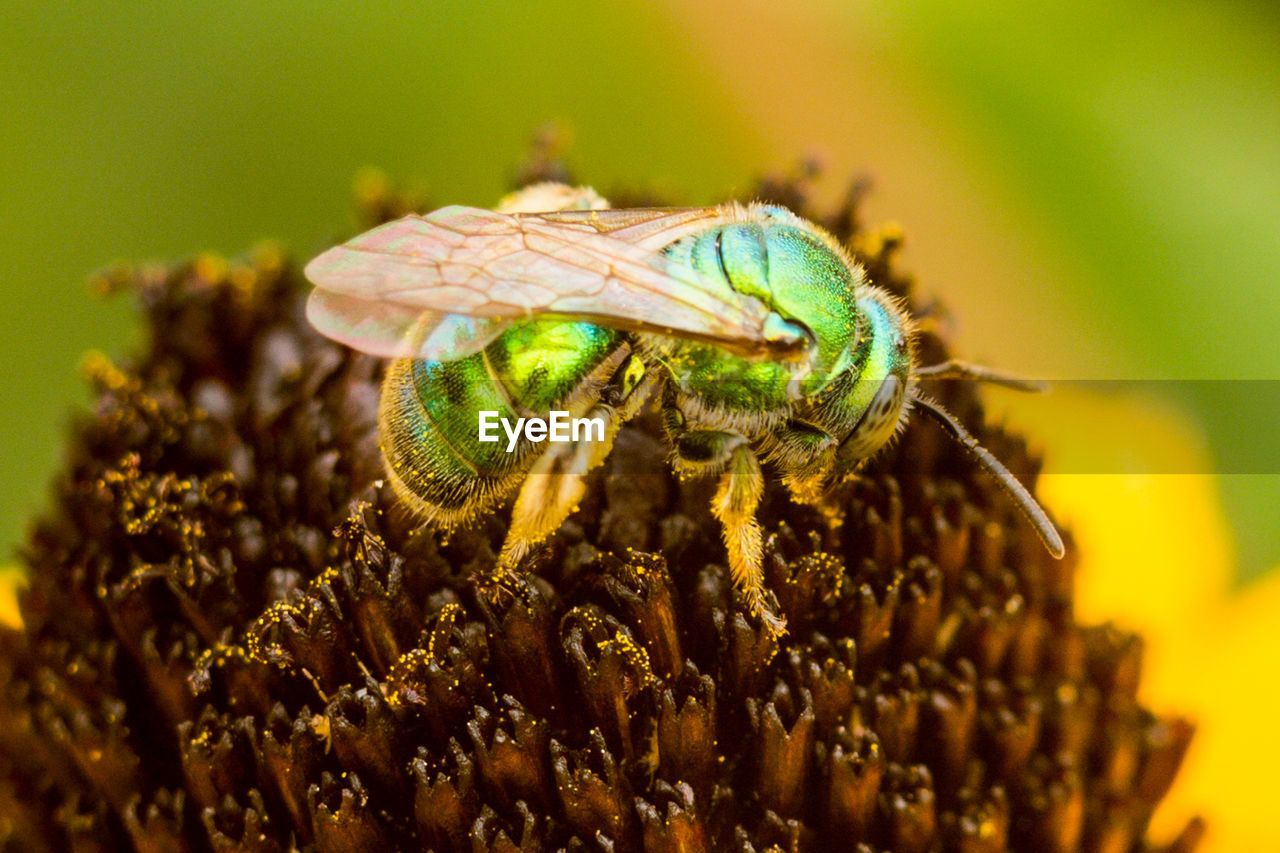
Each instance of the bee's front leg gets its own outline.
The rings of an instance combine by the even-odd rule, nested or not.
[[[838,443],[832,436],[817,426],[792,417],[771,434],[765,458],[776,467],[793,498],[799,502],[814,505],[821,503]]]
[[[762,529],[756,517],[764,486],[762,471],[746,437],[738,433],[692,429],[674,437],[679,466],[688,473],[708,473],[721,470],[719,485],[712,502],[712,512],[721,523],[731,576],[752,615],[759,618],[775,638],[785,634],[785,619],[776,614],[767,601],[762,569],[763,555]]]

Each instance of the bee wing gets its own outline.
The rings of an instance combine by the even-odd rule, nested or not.
[[[307,318],[318,331],[330,338],[358,350],[386,358],[416,357],[436,360],[457,358],[481,350],[505,331],[512,321],[478,318],[455,314],[442,314],[387,301],[372,301],[338,292],[318,288],[310,295],[306,308]]]
[[[568,211],[539,214],[509,214],[456,206],[382,225],[318,256],[306,268],[306,276],[317,285],[307,311],[318,329],[359,349],[379,354],[444,359],[476,352],[513,321],[538,316],[580,319],[615,328],[703,340],[751,357],[798,357],[808,342],[760,300],[733,291],[726,283],[681,267],[671,267],[659,249],[682,236],[724,222],[741,221],[745,214],[736,207],[711,208]]]
[[[644,208],[589,210],[570,209],[537,214],[542,220],[579,228],[590,227],[598,232],[641,248],[657,251],[695,229],[711,227],[720,222],[741,221],[752,214],[740,208],[726,207],[692,208]]]

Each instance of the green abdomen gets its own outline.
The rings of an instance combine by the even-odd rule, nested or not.
[[[553,410],[569,411],[572,417],[584,414],[629,349],[622,333],[581,322],[530,321],[510,329],[481,352],[455,361],[398,360],[389,365],[382,391],[379,417],[383,452],[394,487],[406,501],[429,520],[450,523],[460,521],[494,504],[513,489],[546,445],[520,439],[510,453],[504,428],[496,428],[497,442],[479,441],[479,412],[490,411],[514,426],[521,417],[545,417]]]

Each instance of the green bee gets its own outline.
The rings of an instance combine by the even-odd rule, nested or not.
[[[750,612],[778,635],[786,624],[768,605],[762,577],[762,531],[755,515],[763,490],[762,461],[775,470],[796,500],[813,502],[891,440],[913,408],[931,415],[991,471],[1057,558],[1065,550],[1055,527],[1027,490],[953,418],[916,387],[920,377],[963,376],[1018,384],[1015,380],[954,362],[921,369],[914,364],[911,320],[893,297],[866,282],[863,271],[830,235],[781,207],[760,204],[681,209],[612,209],[591,190],[546,183],[515,193],[494,211],[455,206],[385,224],[321,254],[305,270],[314,285],[307,316],[319,331],[357,349],[391,359],[380,401],[381,440],[390,482],[404,501],[426,521],[448,527],[466,521],[517,492],[510,528],[487,588],[511,587],[529,550],[557,529],[582,499],[586,474],[604,460],[620,427],[650,398],[659,399],[677,473],[720,477],[711,509],[722,525],[731,575]]]

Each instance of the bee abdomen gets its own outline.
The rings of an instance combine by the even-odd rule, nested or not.
[[[479,440],[480,414],[486,411],[489,424],[516,424],[524,417],[546,417],[551,410],[570,410],[578,414],[598,398],[606,379],[619,367],[630,349],[621,333],[584,323],[537,321],[515,326],[481,352],[454,361],[400,360],[390,363],[383,386],[379,413],[382,447],[390,480],[399,495],[426,521],[449,525],[462,522],[488,509],[512,492],[547,445],[523,438],[511,439],[502,426],[489,431],[490,441]]]
[[[497,409],[510,416],[510,411],[493,398],[491,385],[473,372],[481,356],[473,356],[458,362],[444,363],[401,359],[390,364],[382,389],[379,417],[382,447],[390,479],[398,494],[419,514],[428,520],[449,524],[462,521],[503,498],[524,467],[520,452],[505,453],[505,442],[477,443],[477,412],[486,408]]]

